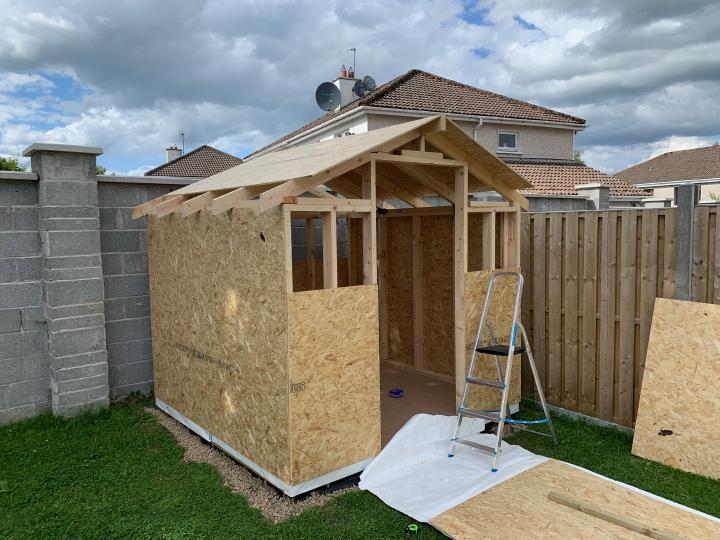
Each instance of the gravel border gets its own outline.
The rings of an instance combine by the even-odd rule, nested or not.
[[[243,496],[251,507],[258,509],[267,520],[273,523],[281,522],[312,507],[322,506],[338,495],[358,490],[355,486],[324,494],[312,493],[302,499],[296,500],[286,496],[261,478],[220,450],[212,446],[180,423],[159,409],[146,407],[145,411],[153,415],[162,426],[168,430],[185,450],[183,461],[190,462],[209,463],[217,468],[223,479],[223,484],[229,487],[233,492]]]

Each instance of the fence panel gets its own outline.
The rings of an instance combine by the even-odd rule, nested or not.
[[[658,209],[540,213],[524,214],[522,224],[522,265],[528,289],[523,306],[523,317],[535,355],[541,380],[551,404],[627,426],[634,425],[655,298],[659,297],[674,298],[675,292],[676,208]],[[720,239],[717,206],[695,208],[693,224],[692,300],[720,304]],[[533,395],[528,372],[523,372],[525,395]]]

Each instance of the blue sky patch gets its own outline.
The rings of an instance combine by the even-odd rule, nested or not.
[[[493,51],[490,49],[484,47],[480,47],[480,48],[471,49],[474,54],[474,55],[480,58],[486,58],[491,55]]]
[[[464,8],[461,17],[467,23],[480,26],[493,26],[493,23],[487,20],[487,16],[490,11],[492,6],[485,6],[479,5],[479,2],[475,1],[464,2]]]
[[[518,25],[524,29],[529,30],[538,30],[539,28],[535,25],[527,21],[518,15],[514,15],[513,19]]]

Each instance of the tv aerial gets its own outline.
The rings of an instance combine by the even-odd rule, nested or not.
[[[317,87],[315,95],[317,104],[322,110],[329,111],[335,110],[340,104],[341,99],[340,90],[332,82],[323,82]]]

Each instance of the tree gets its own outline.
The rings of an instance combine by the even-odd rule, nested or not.
[[[96,165],[96,175],[100,176],[106,174],[107,170],[106,168],[100,165]]]
[[[25,167],[19,163],[18,158],[10,157],[7,158],[0,156],[0,170],[9,171],[25,171]]]
[[[584,151],[582,150],[575,150],[574,155],[574,161],[580,164],[584,164],[583,155]]]

